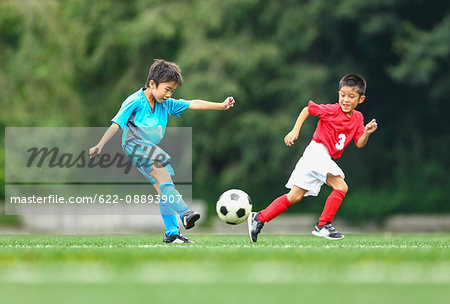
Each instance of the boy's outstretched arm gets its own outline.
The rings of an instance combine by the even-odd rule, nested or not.
[[[97,145],[89,149],[89,154],[90,158],[92,158],[100,154],[102,149],[107,142],[113,137],[119,128],[119,124],[113,123],[107,130]]]
[[[188,109],[193,110],[226,110],[234,106],[235,101],[233,97],[227,97],[224,101],[220,103],[216,102],[212,102],[203,100],[198,100],[198,99],[190,101],[190,104]]]
[[[300,113],[292,130],[285,136],[284,141],[287,146],[291,146],[298,137],[299,133],[301,129],[302,125],[308,116],[309,116],[308,107],[305,107]]]
[[[356,146],[359,148],[361,148],[365,146],[369,138],[370,134],[371,134],[377,130],[377,123],[375,119],[372,119],[365,127],[364,133],[358,140]]]

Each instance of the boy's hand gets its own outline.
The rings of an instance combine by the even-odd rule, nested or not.
[[[293,130],[292,130],[285,136],[284,141],[287,146],[289,146],[293,145],[294,141],[298,138],[299,133]]]
[[[224,110],[226,110],[234,106],[235,101],[233,97],[227,97],[223,102]]]
[[[94,158],[95,157],[101,153],[102,147],[101,147],[97,145],[98,146],[95,146],[89,149],[89,156],[90,158]]]
[[[366,124],[364,132],[367,134],[371,134],[377,130],[377,123],[375,119],[373,119],[367,124]]]

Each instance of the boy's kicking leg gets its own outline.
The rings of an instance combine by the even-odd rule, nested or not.
[[[290,192],[275,199],[268,207],[263,210],[259,212],[252,212],[248,219],[248,225],[249,235],[252,242],[257,242],[257,237],[263,227],[265,222],[268,222],[279,215],[283,212],[289,207],[293,204],[300,202],[304,195],[307,191],[303,189],[296,186],[293,186],[290,191]]]
[[[160,211],[164,224],[166,230],[164,235],[163,242],[166,243],[194,243],[182,235],[181,235],[179,231],[178,218],[176,213],[171,207],[167,200],[160,199],[159,204]],[[160,184],[157,182],[153,185],[157,191],[160,198],[162,197],[159,188]]]
[[[167,199],[172,209],[178,213],[183,224],[186,230],[194,227],[196,221],[200,218],[200,214],[194,211],[190,210],[184,201],[181,195],[175,187],[168,171],[163,167],[154,166],[150,174],[154,178],[158,181],[161,195]]]
[[[194,211],[190,210],[183,200],[181,195],[175,187],[173,183],[170,175],[165,168],[154,167],[150,174],[154,178],[158,181],[154,185],[154,186],[160,196],[160,210],[166,228],[166,232],[164,238],[164,242],[169,243],[193,243],[191,241],[180,234],[179,231],[178,221],[176,213],[178,213],[183,224],[186,229],[189,229],[195,226],[195,222],[200,218],[200,214]]]
[[[173,183],[174,182],[165,182],[160,184],[160,190],[162,194],[162,197],[169,201],[171,207],[174,211],[180,215],[180,219],[182,222],[185,229],[190,229],[194,227],[196,221],[200,218],[200,214],[192,210],[189,210],[189,208],[184,201],[181,194],[178,191]]]
[[[338,232],[331,223],[340,205],[348,190],[348,187],[344,180],[341,176],[336,176],[329,174],[327,176],[327,184],[331,186],[333,189],[326,202],[322,213],[317,223],[312,232],[312,234],[317,236],[332,240],[338,240],[344,238],[344,235]]]

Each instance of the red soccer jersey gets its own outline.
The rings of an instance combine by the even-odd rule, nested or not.
[[[319,116],[320,118],[313,136],[313,140],[326,146],[331,157],[335,159],[340,157],[344,149],[350,142],[354,138],[355,145],[364,132],[364,120],[361,112],[354,110],[351,118],[343,112],[338,103],[332,104],[323,104],[319,105],[309,100],[308,107],[308,111],[310,115]]]

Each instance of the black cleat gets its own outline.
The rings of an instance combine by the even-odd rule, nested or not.
[[[262,222],[258,220],[258,216],[260,212],[251,212],[248,218],[248,229],[250,238],[252,242],[257,242],[257,237],[264,225],[264,222]]]
[[[344,235],[336,230],[334,226],[329,222],[323,226],[321,227],[318,226],[318,222],[317,222],[312,233],[314,235],[319,237],[323,237],[329,240],[339,240],[344,238]]]
[[[183,215],[182,218],[182,222],[185,229],[190,229],[194,227],[195,226],[195,222],[200,218],[200,214],[196,212],[191,210],[187,210]]]
[[[195,243],[192,241],[180,234],[178,235],[166,236],[168,235],[164,234],[163,242],[166,243],[178,244],[185,243]]]

